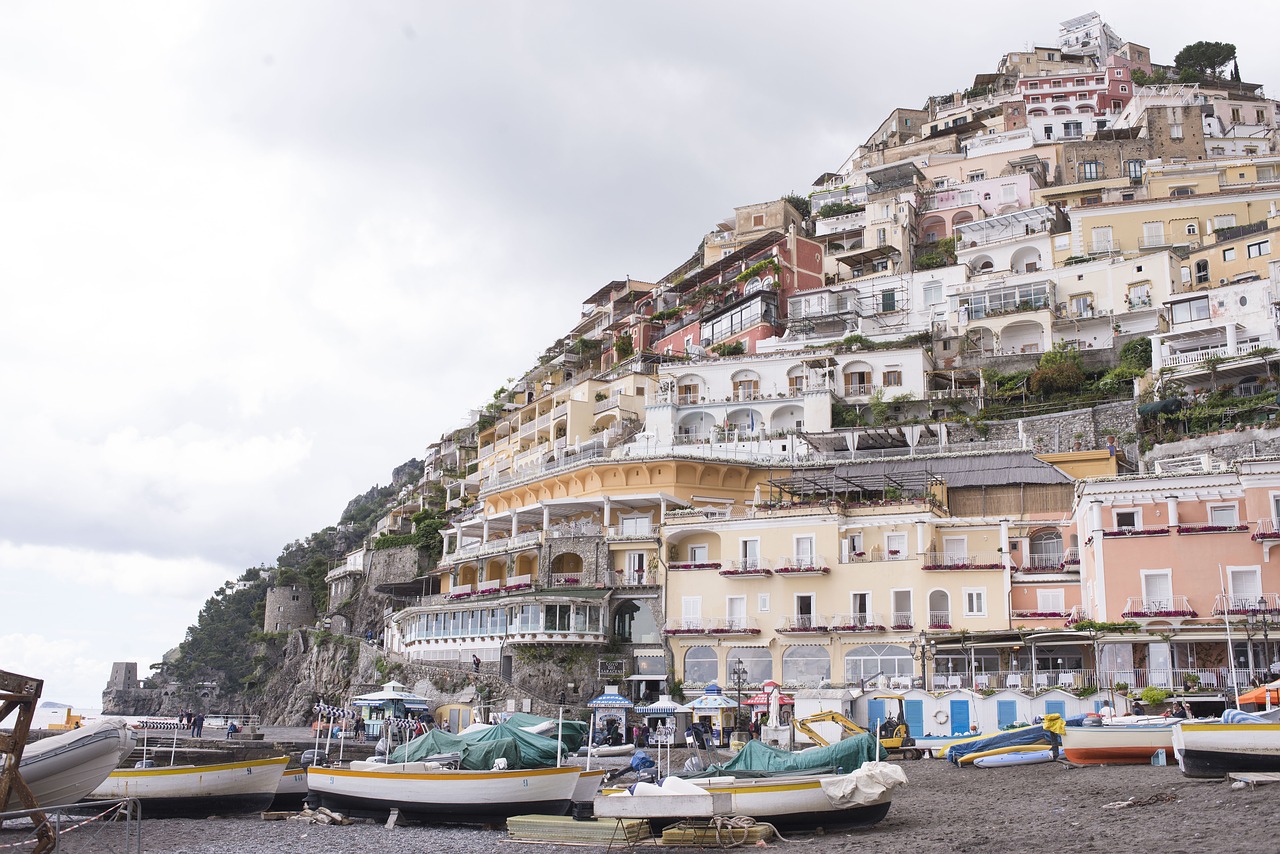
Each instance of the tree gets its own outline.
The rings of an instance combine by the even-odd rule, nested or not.
[[[803,218],[808,219],[811,213],[811,204],[809,198],[792,193],[782,197],[782,201],[789,203]]]
[[[1198,73],[1201,77],[1208,76],[1220,79],[1222,69],[1236,59],[1236,46],[1232,43],[1200,41],[1184,47],[1175,57],[1175,65],[1181,73],[1189,69]]]
[[[1062,344],[1057,344],[1055,348],[1042,356],[1036,371],[1030,376],[1030,386],[1032,391],[1038,394],[1050,395],[1060,393],[1079,392],[1085,381],[1082,361],[1079,352]]]

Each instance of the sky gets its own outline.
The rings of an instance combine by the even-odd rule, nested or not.
[[[0,5],[0,288],[0,668],[45,679],[44,699],[97,708],[113,661],[136,661],[142,675],[183,637],[212,591],[250,567],[273,564],[285,544],[336,522],[345,505],[462,421],[576,323],[584,297],[625,275],[652,282],[680,264],[734,207],[807,191],[816,175],[837,168],[895,106],[919,108],[929,96],[964,88],[1008,51],[1054,42],[1061,15],[1001,0],[982,5],[653,1],[644,3],[536,2],[17,2]],[[1148,45],[1159,63],[1197,39],[1235,42],[1243,77],[1280,91],[1280,62],[1263,27],[1236,33],[1205,18],[1203,5],[1175,0],[1153,8],[1127,3],[1097,9],[1123,37]]]

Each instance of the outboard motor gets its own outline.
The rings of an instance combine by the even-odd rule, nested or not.
[[[300,760],[301,765],[305,768],[313,766],[320,767],[327,766],[329,761],[326,751],[315,749],[308,749],[302,753]]]

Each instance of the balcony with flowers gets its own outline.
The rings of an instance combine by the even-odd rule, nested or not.
[[[1101,535],[1105,538],[1118,538],[1141,537],[1166,536],[1170,534],[1170,528],[1166,527],[1152,528],[1145,528],[1124,527],[1116,529],[1104,530]]]
[[[667,565],[668,571],[687,571],[710,570],[720,570],[723,565],[719,562],[674,562]]]
[[[1257,522],[1257,526],[1255,532],[1251,535],[1251,539],[1256,542],[1273,541],[1280,541],[1280,520],[1272,519],[1265,519]]]
[[[730,578],[754,578],[771,576],[773,572],[764,560],[757,558],[744,558],[731,561],[728,568],[722,568],[717,572],[720,576]]]
[[[831,571],[825,558],[821,556],[795,556],[781,558],[773,571],[776,575],[796,576],[815,575],[827,575]]]
[[[866,633],[871,632],[882,633],[888,630],[881,620],[881,615],[876,613],[857,613],[831,615],[829,622],[829,630],[838,633]]]
[[[1003,555],[997,552],[987,553],[960,554],[941,552],[929,552],[924,557],[924,564],[921,569],[928,571],[1003,571],[1004,567]]]
[[[1257,596],[1239,596],[1218,594],[1215,598],[1212,614],[1219,617],[1224,615],[1241,616],[1264,614],[1269,615],[1273,618],[1280,616],[1280,594],[1274,593],[1264,593]]]
[[[1143,597],[1128,597],[1122,619],[1148,620],[1153,619],[1185,619],[1198,617],[1197,612],[1191,608],[1188,597],[1179,595],[1159,598]]]
[[[1246,533],[1250,530],[1248,524],[1223,525],[1219,524],[1181,524],[1176,526],[1180,535],[1214,534],[1221,533]]]
[[[824,634],[830,632],[829,619],[820,615],[807,614],[809,615],[793,615],[784,617],[782,624],[778,627],[777,632],[783,634]]]

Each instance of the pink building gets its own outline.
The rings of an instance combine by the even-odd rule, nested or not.
[[[1133,85],[1127,63],[1113,63],[1102,69],[1082,69],[1019,79],[1015,88],[1024,102],[1027,127],[1031,128],[1037,140],[1080,139],[1109,125],[1132,99]]]
[[[1109,633],[1103,642],[1097,668],[1100,683],[1126,682],[1131,686],[1181,687],[1190,684],[1227,689],[1235,682],[1246,685],[1272,671],[1280,635],[1280,585],[1280,561],[1271,561],[1271,550],[1280,540],[1280,457],[1240,460],[1227,470],[1213,470],[1202,461],[1189,461],[1181,471],[1079,481],[1072,520],[1080,546],[1082,617],[1104,622],[1134,621],[1140,628],[1132,633]]]

